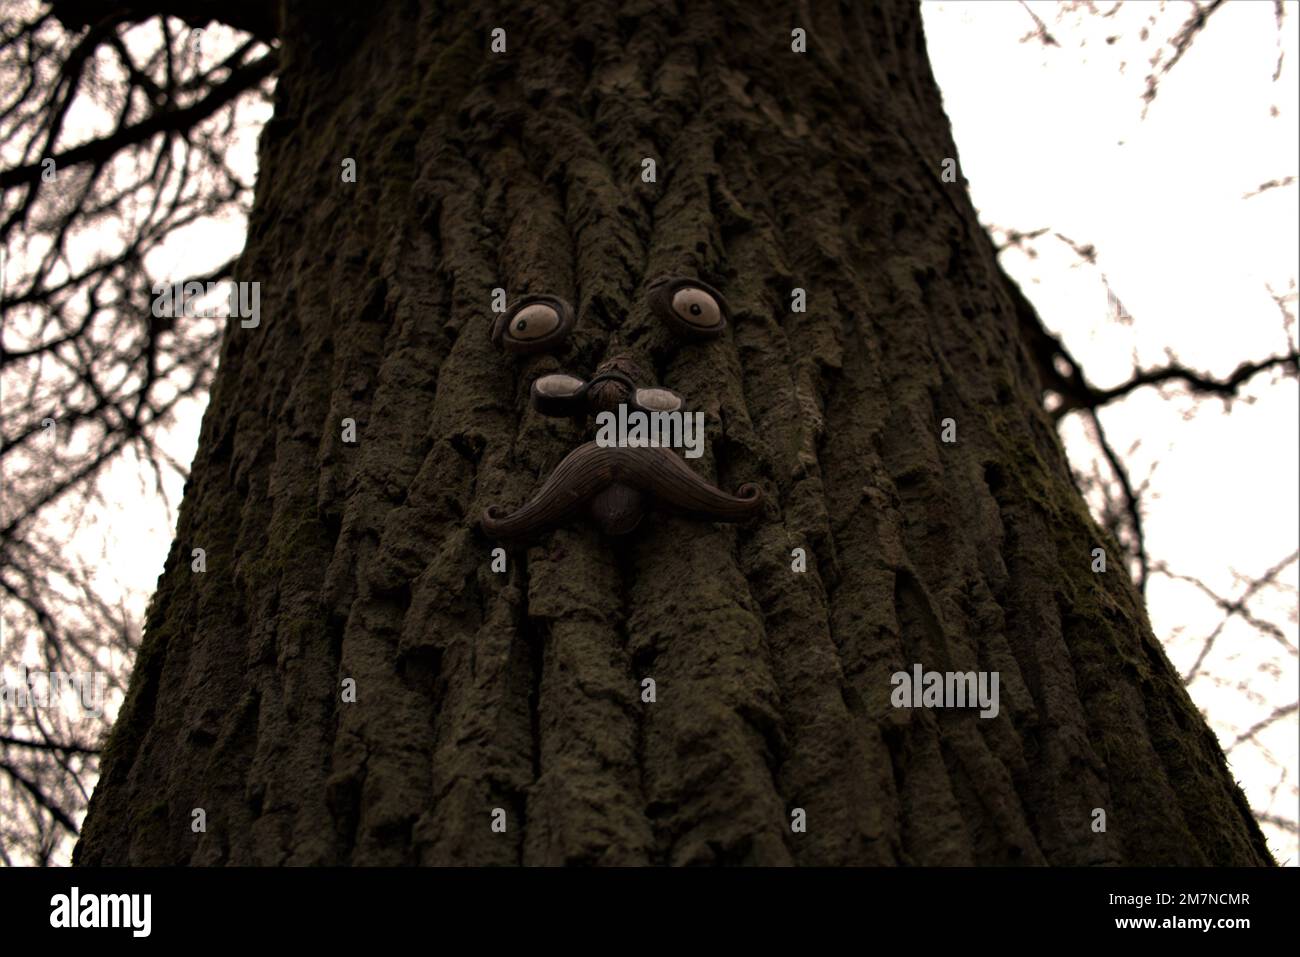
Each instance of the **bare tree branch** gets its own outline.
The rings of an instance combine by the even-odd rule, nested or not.
[[[145,269],[170,238],[215,219],[244,216],[251,202],[251,182],[231,165],[232,130],[252,105],[266,103],[277,54],[257,41],[215,26],[195,31],[213,20],[266,17],[264,4],[189,2],[181,22],[154,17],[163,4],[56,1],[51,10],[18,0],[0,14],[0,487],[0,666],[32,676],[35,668],[104,682],[105,693],[120,698],[139,640],[139,616],[124,600],[103,597],[100,573],[69,546],[77,532],[107,506],[99,480],[126,455],[161,488],[169,473],[184,477],[187,469],[165,447],[165,433],[185,404],[203,400],[212,379],[223,323],[194,317],[154,313],[153,287],[232,278],[234,258],[184,280]],[[97,774],[100,741],[111,713],[81,706],[0,708],[0,801],[5,862],[46,863],[67,849]],[[22,656],[34,644],[40,665]]]

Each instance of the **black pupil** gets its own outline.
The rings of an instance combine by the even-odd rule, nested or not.
[[[698,316],[702,314],[702,310],[701,306],[697,303],[692,303],[689,308],[690,313],[693,315]]]
[[[527,327],[527,319],[520,319],[516,322],[515,327],[517,331],[524,331]]]

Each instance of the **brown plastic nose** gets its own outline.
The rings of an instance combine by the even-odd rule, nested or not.
[[[619,405],[630,401],[634,386],[629,377],[617,372],[602,372],[595,376],[587,394],[589,407],[592,412],[616,411]]]

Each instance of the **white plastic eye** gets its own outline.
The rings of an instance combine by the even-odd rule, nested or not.
[[[539,394],[548,397],[564,397],[572,395],[578,392],[584,384],[583,380],[567,374],[551,374],[538,378],[534,383],[534,387]]]
[[[638,406],[650,411],[675,411],[681,408],[682,402],[679,396],[669,390],[660,388],[643,388],[637,390],[635,394],[635,401]]]
[[[662,277],[651,282],[647,290],[650,309],[676,334],[685,338],[697,340],[714,338],[723,335],[730,320],[729,308],[721,293],[702,280],[691,277]]]
[[[675,292],[672,298],[672,310],[687,323],[704,328],[713,328],[721,323],[721,314],[717,301],[707,292],[694,286],[684,286]]]
[[[542,303],[534,303],[518,311],[511,319],[507,335],[512,338],[525,341],[538,339],[555,331],[560,324],[560,316],[554,308]]]
[[[564,345],[574,325],[574,316],[571,306],[561,298],[549,295],[531,295],[519,301],[507,311],[497,316],[491,325],[490,336],[493,343],[505,352],[518,355],[560,351]]]

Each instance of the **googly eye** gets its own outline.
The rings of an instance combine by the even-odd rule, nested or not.
[[[568,337],[574,322],[573,312],[568,303],[557,297],[545,295],[532,295],[521,298],[494,322],[491,332],[492,341],[507,353],[524,354],[557,350]]]
[[[651,309],[676,332],[690,338],[711,338],[722,334],[726,327],[729,310],[721,293],[703,281],[681,277],[660,279],[649,287]]]
[[[672,307],[675,313],[688,323],[705,328],[717,327],[721,321],[720,308],[713,296],[701,289],[687,286],[679,289],[673,296]]]
[[[560,325],[560,316],[554,308],[546,304],[538,303],[526,307],[515,314],[510,323],[509,334],[512,338],[523,340],[533,340],[538,339],[554,331]]]

